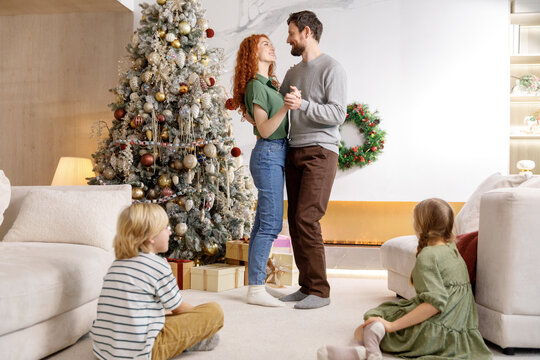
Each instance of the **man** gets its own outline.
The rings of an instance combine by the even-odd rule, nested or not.
[[[290,113],[289,150],[286,161],[286,179],[288,199],[288,219],[295,259],[299,270],[299,283],[301,288],[296,292],[279,299],[282,301],[297,301],[295,309],[311,309],[329,305],[330,287],[326,277],[325,251],[319,221],[325,214],[336,172],[340,140],[339,125],[344,122],[346,115],[346,74],[341,65],[328,55],[322,53],[318,46],[323,27],[316,15],[310,11],[301,11],[290,15],[287,22],[289,27],[287,43],[291,45],[291,55],[302,57],[302,61],[288,71],[283,81],[280,92],[284,95],[284,101],[292,109]]]

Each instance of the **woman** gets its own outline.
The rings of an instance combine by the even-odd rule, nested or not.
[[[265,288],[266,266],[273,241],[282,229],[284,173],[285,161],[288,145],[287,141],[288,119],[287,113],[289,109],[283,102],[283,96],[278,92],[279,84],[274,76],[275,60],[274,47],[266,35],[256,34],[248,37],[243,40],[238,51],[234,79],[234,88],[233,105],[244,116],[253,118],[255,124],[253,132],[258,138],[251,155],[250,168],[253,179],[258,191],[258,200],[255,221],[249,242],[248,273],[249,284],[247,302],[251,304],[276,307],[285,305],[267,293]]]

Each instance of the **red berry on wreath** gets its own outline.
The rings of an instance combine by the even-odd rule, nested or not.
[[[215,35],[215,31],[213,29],[209,28],[206,31],[207,38],[211,38]]]
[[[231,150],[231,155],[234,157],[239,157],[241,154],[242,153],[240,148],[236,147],[233,147]]]
[[[230,98],[226,100],[225,107],[229,110],[235,110],[234,103],[233,105],[233,100],[234,99]]]
[[[370,149],[374,152],[377,151],[377,147],[375,146],[374,146]]]
[[[121,120],[121,119],[125,114],[126,113],[124,109],[123,108],[119,108],[115,110],[114,115],[115,119],[117,120]]]
[[[360,161],[363,162],[365,162],[365,158],[364,157],[360,157]]]

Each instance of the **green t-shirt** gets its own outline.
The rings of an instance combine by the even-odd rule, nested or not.
[[[254,119],[254,104],[258,104],[268,114],[268,118],[270,118],[278,112],[284,104],[283,95],[279,93],[278,89],[273,85],[271,80],[257,73],[256,77],[247,84],[244,100],[248,114]],[[281,123],[272,135],[267,138],[269,140],[273,140],[286,138],[288,133],[288,117],[286,114]],[[259,137],[260,135],[255,125],[253,133]]]

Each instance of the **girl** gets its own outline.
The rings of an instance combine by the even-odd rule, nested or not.
[[[114,244],[116,258],[106,274],[98,302],[97,317],[92,326],[93,352],[100,359],[116,359],[121,358],[162,360],[173,358],[185,350],[211,350],[217,345],[218,339],[216,332],[223,326],[223,311],[217,303],[209,303],[194,307],[183,301],[169,264],[164,258],[157,255],[168,250],[168,243],[171,232],[168,226],[168,217],[162,207],[156,204],[138,203],[126,208],[119,216]],[[170,312],[171,316],[165,316],[164,310]]]
[[[283,207],[284,170],[287,149],[288,119],[287,113],[289,109],[284,103],[283,96],[278,92],[279,84],[274,76],[275,58],[274,47],[266,35],[255,34],[243,40],[238,51],[234,79],[233,108],[239,108],[241,115],[254,120],[254,133],[258,138],[250,160],[250,169],[258,194],[258,198],[255,222],[250,236],[248,262],[248,278],[249,282],[247,303],[265,306],[283,306],[284,304],[267,293],[265,289],[266,266],[273,241],[282,229]]]
[[[318,359],[366,359],[371,360],[382,359],[381,349],[396,356],[407,358],[446,359],[491,359],[492,355],[483,340],[478,328],[478,319],[467,268],[456,247],[452,231],[454,219],[452,208],[443,200],[434,198],[421,201],[414,209],[414,229],[419,240],[416,263],[411,275],[411,280],[416,290],[417,296],[409,300],[404,299],[397,302],[386,302],[364,314],[365,322],[355,330],[354,339],[364,343],[364,347],[335,347],[329,346],[319,349]]]

